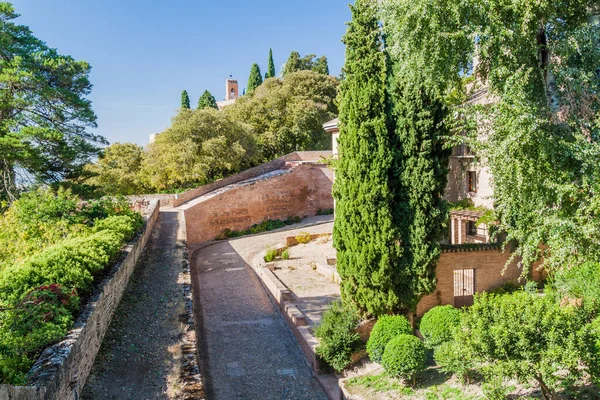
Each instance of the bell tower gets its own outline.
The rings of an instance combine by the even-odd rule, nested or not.
[[[225,99],[228,100],[236,100],[239,96],[239,92],[238,81],[230,76],[226,81],[226,95]]]

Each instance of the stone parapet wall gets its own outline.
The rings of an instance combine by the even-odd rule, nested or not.
[[[331,151],[309,151],[305,152],[295,152],[274,160],[246,170],[234,175],[216,181],[188,191],[178,195],[173,201],[173,206],[177,207],[185,203],[210,192],[224,187],[233,184],[257,177],[276,170],[286,168],[286,163],[295,162],[305,162],[309,161],[316,162],[326,158],[331,157]]]
[[[10,385],[0,385],[0,399],[21,400],[68,400],[77,399],[84,386],[97,353],[137,262],[142,254],[159,214],[159,206],[157,201],[153,201],[147,211],[143,230],[131,243],[126,246],[120,259],[113,267],[108,275],[100,284],[88,302],[66,339],[44,351],[30,371],[27,386],[18,387]]]
[[[282,174],[235,187],[190,207],[184,210],[188,243],[192,245],[212,240],[227,229],[234,231],[244,230],[265,220],[284,220],[290,217],[303,217],[315,215],[320,210],[333,208],[333,199],[331,193],[333,177],[333,172],[324,164],[301,164]]]

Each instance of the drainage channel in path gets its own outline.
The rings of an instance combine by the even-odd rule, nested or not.
[[[202,330],[202,337],[199,341],[200,352],[205,371],[205,382],[208,398],[217,400],[252,399],[268,400],[297,399],[328,399],[302,355],[297,343],[257,277],[244,258],[249,255],[239,247],[259,248],[264,245],[263,241],[271,240],[268,235],[220,242],[195,251],[192,263],[192,278],[195,291],[195,306],[198,331]]]
[[[186,302],[183,295],[182,263],[185,259],[185,231],[182,214],[176,210],[162,210],[144,254],[133,274],[100,349],[81,397],[86,400],[125,399],[131,400],[203,398],[202,388],[197,388],[194,397],[186,393],[185,370],[183,372],[186,344]]]

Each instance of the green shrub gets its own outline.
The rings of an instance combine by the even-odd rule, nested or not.
[[[509,294],[513,293],[520,289],[520,286],[518,284],[509,281],[489,291],[490,294],[500,295]]]
[[[310,242],[312,240],[311,235],[310,233],[306,232],[302,232],[295,237],[295,238],[298,243],[302,244],[306,244]]]
[[[316,354],[323,360],[337,371],[341,371],[347,367],[351,362],[352,354],[361,349],[362,343],[356,329],[360,321],[357,311],[349,307],[345,307],[341,301],[334,301],[324,314],[321,323],[316,326],[314,331],[315,335],[319,340],[319,345],[316,350]]]
[[[332,215],[334,214],[334,210],[333,208],[331,209],[318,209],[316,214],[319,215]]]
[[[454,374],[464,383],[470,383],[471,372],[474,366],[470,361],[470,357],[465,357],[464,350],[458,342],[454,341],[446,341],[437,346],[434,351],[434,359],[437,365],[440,366],[442,371],[446,373]]]
[[[275,249],[267,249],[264,259],[267,262],[271,262],[275,260],[277,256],[277,250]]]
[[[525,292],[529,293],[530,294],[538,294],[538,283],[534,281],[528,281],[523,288]]]
[[[557,291],[560,297],[568,297],[576,299],[585,299],[586,301],[600,303],[600,263],[589,262],[584,264],[570,268],[565,268],[558,271],[554,274],[550,285]]]
[[[79,230],[78,236],[72,229],[68,236],[54,244],[49,240],[35,242],[42,246],[38,251],[16,262],[8,264],[0,271],[0,309],[4,309],[0,314],[0,383],[24,384],[26,374],[44,348],[62,339],[71,327],[79,309],[79,295],[91,294],[94,279],[102,274],[106,268],[116,261],[120,254],[124,243],[133,237],[142,224],[142,217],[126,208],[120,209],[98,204],[93,206],[78,203],[76,213],[90,206],[90,211],[81,221],[94,227]],[[50,209],[48,227],[65,226],[67,218],[50,221],[65,209],[44,205]],[[44,216],[29,209],[25,215],[32,218],[28,221],[44,220]],[[107,219],[90,221],[91,216],[97,216],[106,211]],[[107,204],[117,205],[110,200]]]
[[[418,338],[412,335],[402,334],[391,339],[385,348],[382,359],[382,365],[388,374],[392,376],[407,379],[412,378],[412,382],[414,387],[416,375],[425,369],[426,353],[424,345]]]
[[[460,311],[452,306],[446,305],[448,306],[437,306],[428,311],[423,317],[420,323],[420,331],[424,337],[426,346],[432,348],[452,339],[454,329],[460,324]]]
[[[67,333],[73,322],[74,314],[79,310],[79,299],[76,292],[65,288],[60,285],[49,285],[36,288],[27,294],[19,304],[12,308],[1,313],[0,318],[0,346],[2,350],[0,357],[0,383],[24,384],[26,380],[26,375],[39,354],[47,346],[61,340]]]
[[[289,253],[289,249],[287,248],[282,252],[281,257],[284,260],[288,260],[290,256]]]
[[[386,346],[391,339],[402,334],[410,335],[414,332],[406,317],[399,315],[394,316],[386,315],[382,315],[377,321],[371,332],[366,348],[371,360],[378,363],[381,362],[384,351]]]

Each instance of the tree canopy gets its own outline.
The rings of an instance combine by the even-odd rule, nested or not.
[[[426,1],[384,0],[382,16],[388,50],[396,59],[404,60],[404,69],[412,71],[426,90],[444,95],[454,91],[462,91],[466,100],[477,90],[487,94],[485,102],[462,101],[450,115],[463,117],[456,119],[456,134],[469,133],[467,141],[492,172],[495,207],[500,229],[507,233],[507,242],[516,243],[515,255],[521,256],[526,267],[543,257],[548,268],[553,269],[600,259],[600,221],[595,217],[600,209],[600,173],[599,169],[600,99],[597,94],[600,89],[600,44],[599,5],[595,0],[525,1],[476,0],[468,3],[452,0],[436,3]],[[466,91],[461,79],[467,71],[472,71],[477,79]]]
[[[244,169],[255,164],[259,155],[259,150],[251,128],[247,125],[237,122],[222,112],[212,109],[182,110],[173,120],[172,126],[156,138],[155,142],[149,145],[147,154],[142,164],[142,173],[149,185],[160,191],[193,187]]]
[[[325,75],[329,75],[329,71],[327,59],[325,56],[320,57],[315,62],[316,54],[309,54],[303,57],[296,51],[292,51],[281,72],[281,76],[285,77],[287,75],[291,73],[306,70],[311,70]]]
[[[294,151],[307,150],[318,150],[331,148],[331,137],[323,129],[322,124],[334,118],[338,112],[334,102],[337,92],[337,80],[331,77],[318,74],[311,71],[301,71],[287,75],[284,79],[269,79],[254,91],[241,98],[234,104],[225,108],[224,112],[237,121],[244,121],[252,126],[260,144],[263,160],[267,161]]]
[[[394,224],[389,176],[393,158],[387,115],[386,86],[386,58],[381,49],[383,44],[375,3],[367,0],[357,0],[351,7],[352,17],[343,40],[346,46],[346,62],[343,69],[345,78],[340,84],[340,116],[339,159],[336,163],[336,178],[334,182],[333,193],[336,203],[334,230],[334,245],[337,250],[337,269],[340,275],[342,299],[371,314],[380,315],[400,308],[395,264],[401,251],[396,240],[397,233]]]
[[[187,90],[183,90],[182,94],[181,95],[181,109],[190,109],[191,107],[190,99],[188,94]]]
[[[96,117],[86,96],[90,94],[92,86],[89,80],[90,66],[86,61],[77,61],[69,56],[62,55],[34,36],[29,28],[14,22],[18,15],[12,5],[6,2],[0,2],[0,201],[13,201],[19,189],[30,183],[43,182],[55,182],[78,175],[90,158],[99,152],[97,145],[107,143],[103,137],[92,134],[86,129],[96,127]]]
[[[207,90],[206,89],[200,98],[199,98],[197,110],[208,108],[218,109],[215,97]]]
[[[327,57],[323,55],[323,56],[319,57],[313,65],[312,68],[313,71],[319,73],[326,75],[329,75],[329,70]]]
[[[92,177],[86,182],[94,187],[97,187],[102,195],[131,195],[143,193],[145,189],[139,172],[145,155],[143,147],[130,143],[114,143],[103,150],[103,151],[96,163],[90,164],[86,167],[87,171],[91,173]]]
[[[265,79],[276,77],[275,64],[274,66],[273,53],[271,48],[269,51],[268,66],[267,71],[265,75]]]
[[[248,82],[247,89],[248,92],[252,92],[263,83],[263,79],[261,73],[260,68],[258,64],[254,63],[251,68],[251,69]]]

